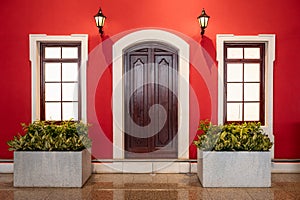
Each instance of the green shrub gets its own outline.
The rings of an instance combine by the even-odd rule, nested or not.
[[[88,136],[88,129],[89,125],[81,122],[68,121],[64,121],[58,125],[53,122],[43,121],[36,121],[27,125],[26,124],[22,124],[24,135],[18,134],[18,136],[15,136],[13,140],[8,141],[7,143],[10,147],[9,150],[22,151],[80,151],[86,148],[91,147],[91,141]]]
[[[214,125],[210,122],[206,120],[207,121],[200,121],[199,128],[204,134],[198,135],[198,139],[193,142],[198,148],[206,151],[210,150],[215,151],[267,151],[271,148],[273,144],[265,133],[261,127],[261,123],[257,122],[246,122],[241,124],[237,124],[233,123],[222,125]]]

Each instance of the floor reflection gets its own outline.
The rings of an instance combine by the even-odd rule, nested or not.
[[[184,174],[158,174],[154,175],[146,174],[93,174],[83,188],[13,188],[13,174],[0,174],[0,200],[78,200],[84,199],[89,200],[97,199],[104,200],[124,200],[128,199],[132,200],[159,199],[189,200],[198,199],[207,199],[211,200],[218,199],[262,199],[266,200],[279,199],[300,199],[300,174],[272,174],[272,188],[202,188],[196,175],[188,176]]]

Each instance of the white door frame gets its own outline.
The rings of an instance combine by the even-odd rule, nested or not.
[[[177,135],[178,143],[178,159],[189,159],[189,44],[185,41],[176,35],[167,31],[151,29],[133,32],[125,36],[116,42],[113,46],[113,63],[112,67],[113,79],[113,93],[112,97],[113,115],[113,159],[124,159],[124,136],[123,132],[124,128],[124,122],[123,118],[124,108],[123,77],[123,50],[135,44],[152,41],[155,42],[160,42],[171,45],[178,49],[178,131]]]

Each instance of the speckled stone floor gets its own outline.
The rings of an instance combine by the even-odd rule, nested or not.
[[[13,188],[13,174],[0,174],[0,200],[45,200],[81,200],[79,199],[92,200],[96,199],[103,200],[122,200],[128,199],[132,200],[141,199],[139,200],[154,199],[164,200],[175,199],[179,200],[206,199],[210,200],[221,199],[228,200],[235,199],[239,200],[250,199],[260,199],[264,200],[275,199],[280,199],[284,200],[291,199],[296,199],[300,200],[300,174],[272,174],[272,188],[202,188],[202,187],[196,175],[188,176],[185,174],[157,174],[153,175],[149,174],[93,174],[83,188]]]

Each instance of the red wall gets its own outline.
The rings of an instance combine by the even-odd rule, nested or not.
[[[94,67],[88,68],[88,88],[97,83],[97,89],[95,94],[89,94],[88,99],[95,98],[95,107],[88,107],[89,117],[92,111],[96,113],[97,120],[91,119],[91,123],[101,124],[101,131],[96,133],[96,126],[91,128],[91,134],[95,141],[94,145],[96,157],[107,158],[111,157],[112,151],[111,143],[112,137],[112,116],[110,107],[112,86],[111,85],[111,54],[108,50],[115,41],[123,31],[131,32],[138,28],[140,29],[154,27],[161,29],[167,29],[184,34],[188,43],[198,42],[208,52],[213,61],[215,61],[216,49],[215,51],[216,34],[231,33],[238,35],[276,34],[276,59],[274,67],[274,118],[275,158],[300,158],[300,152],[299,148],[300,136],[299,132],[300,126],[300,85],[299,81],[300,67],[298,59],[298,48],[300,44],[299,5],[298,0],[290,0],[285,2],[269,0],[254,0],[250,2],[238,0],[212,0],[208,1],[190,0],[183,1],[165,0],[131,0],[105,1],[59,0],[16,0],[12,1],[0,1],[0,14],[1,26],[0,35],[1,43],[0,54],[1,58],[0,85],[2,93],[0,100],[0,159],[12,158],[12,152],[7,151],[6,141],[12,138],[20,129],[20,122],[31,122],[31,71],[29,59],[29,34],[67,35],[74,33],[89,34],[89,52],[94,53],[101,43],[103,55],[98,56],[106,60],[107,66],[100,80],[89,80]],[[192,88],[196,91],[199,102],[200,118],[211,117],[211,106],[216,106],[215,102],[210,101],[202,75],[191,65],[190,76]],[[106,41],[102,43],[95,26],[93,16],[98,10],[100,1],[104,14],[108,17],[104,28]],[[196,18],[204,7],[211,18],[202,42],[199,33],[199,26]],[[195,131],[198,120],[191,114],[191,139]],[[196,58],[198,52],[191,48],[191,55]],[[195,158],[195,148],[191,147],[190,155]]]

